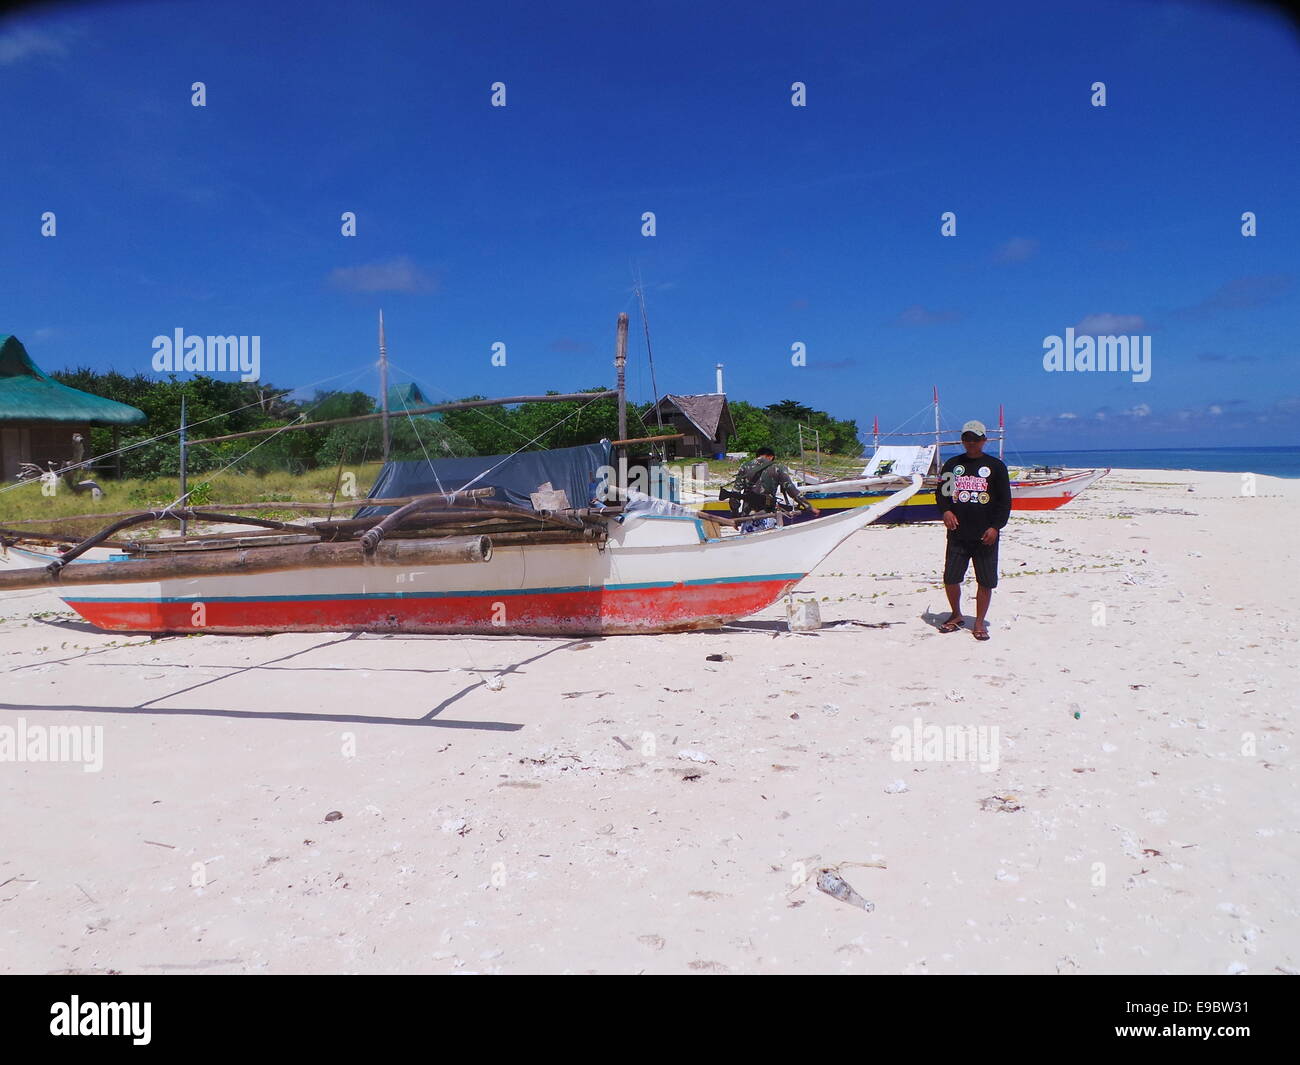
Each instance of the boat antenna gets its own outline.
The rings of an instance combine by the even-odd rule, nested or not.
[[[382,418],[382,461],[386,463],[389,459],[390,447],[390,436],[388,390],[388,365],[384,321],[382,309],[379,309],[379,368]]]
[[[1003,459],[1005,439],[1005,426],[1003,405],[999,404],[998,426],[999,430],[999,444],[998,455],[999,459]]]
[[[643,288],[638,270],[636,281],[636,291],[643,323],[647,354],[651,377],[652,389],[657,428],[662,430],[663,426],[657,387],[646,307]]]
[[[942,464],[941,453],[941,438],[940,415],[939,396],[937,385],[933,385],[933,406],[935,441],[935,452],[931,465],[932,469]]]

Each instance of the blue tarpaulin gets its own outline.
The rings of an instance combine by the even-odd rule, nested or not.
[[[596,444],[551,450],[524,452],[511,456],[502,455],[392,462],[385,464],[367,498],[395,498],[457,490],[473,483],[472,488],[495,487],[493,501],[511,503],[531,508],[530,495],[548,481],[554,490],[564,490],[571,507],[588,506],[599,469],[610,465],[611,446],[607,440]],[[358,517],[388,514],[394,507],[363,507],[357,513]]]

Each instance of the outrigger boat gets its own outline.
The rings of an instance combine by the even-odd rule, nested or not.
[[[938,484],[938,462],[932,445],[927,447],[904,446],[878,448],[865,468],[862,478],[800,485],[802,493],[821,514],[867,505],[885,496],[907,477],[924,470],[924,486],[901,507],[881,519],[884,524],[938,521],[941,517],[935,494]],[[1062,470],[1012,471],[1010,484],[1013,512],[1055,510],[1065,505],[1111,471],[1107,468],[1067,472]]]
[[[246,633],[349,631],[395,633],[582,635],[668,632],[715,627],[761,610],[779,599],[849,536],[911,499],[923,481],[914,476],[871,505],[849,508],[812,525],[785,525],[749,533],[725,517],[701,516],[651,497],[634,496],[614,505],[550,508],[520,504],[518,483],[478,476],[479,487],[452,488],[434,463],[388,463],[376,484],[377,495],[352,518],[292,523],[253,518],[214,509],[168,508],[126,516],[45,565],[0,572],[0,591],[49,586],[88,622],[112,631]],[[588,499],[593,460],[609,454],[608,442],[586,448],[527,453],[523,470],[542,502]],[[258,527],[248,532],[138,539],[124,535],[140,525],[177,520]],[[383,488],[401,480],[399,466],[425,471],[442,489],[409,497],[384,498]],[[117,548],[113,561],[76,563],[87,551]],[[544,483],[534,479],[550,458],[558,460]]]
[[[937,521],[942,517],[935,496],[939,481],[942,445],[961,446],[958,441],[939,442],[936,389],[936,442],[928,445],[877,445],[858,477],[829,481],[808,481],[798,485],[801,493],[817,511],[816,518],[873,504],[887,496],[914,475],[923,477],[923,487],[903,504],[876,520],[884,524],[894,524]],[[1009,469],[1012,511],[1043,511],[1061,508],[1110,472],[1110,468],[1067,471],[1052,466],[1029,469]],[[700,511],[710,516],[734,514],[726,498],[703,503]],[[805,510],[791,513],[788,520],[794,522],[809,521],[815,516]],[[1005,434],[1004,418],[1000,408],[997,434],[1000,455]]]

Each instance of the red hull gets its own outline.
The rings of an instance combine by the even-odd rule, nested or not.
[[[1077,497],[1073,495],[1067,496],[1063,495],[1054,497],[1034,497],[1018,498],[1012,497],[1012,511],[1033,511],[1056,510]]]
[[[410,597],[266,598],[211,599],[203,601],[201,619],[197,625],[194,600],[137,601],[66,598],[84,618],[103,629],[119,631],[170,632],[266,633],[270,631],[348,631],[481,634],[585,634],[669,631],[710,627],[765,609],[797,582],[789,579],[652,587]]]

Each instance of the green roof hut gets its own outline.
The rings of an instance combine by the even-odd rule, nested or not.
[[[81,458],[75,434],[88,443],[90,426],[118,427],[146,422],[146,415],[136,408],[63,385],[50,377],[35,364],[20,341],[12,335],[0,335],[0,480],[15,480],[22,464],[31,463],[45,470],[52,461],[56,468]]]

